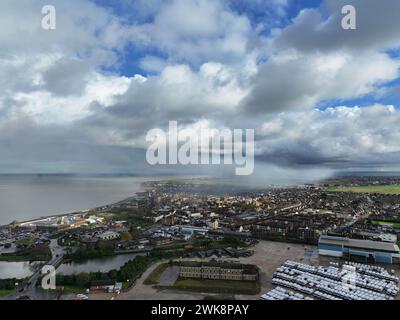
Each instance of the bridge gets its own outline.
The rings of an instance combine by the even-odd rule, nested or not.
[[[1,300],[13,300],[19,298],[17,297],[26,296],[31,299],[36,300],[48,299],[55,294],[47,291],[42,290],[38,290],[36,287],[37,282],[41,276],[41,268],[39,268],[29,278],[24,281],[11,293],[7,296]],[[55,269],[62,264],[65,253],[63,247],[59,246],[56,239],[52,239],[49,245],[52,255],[52,259],[44,265],[52,265]]]

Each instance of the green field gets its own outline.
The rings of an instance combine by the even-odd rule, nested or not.
[[[29,245],[33,244],[34,242],[38,240],[38,238],[36,237],[29,237],[27,238],[26,238],[16,241],[16,244],[20,244]]]
[[[330,192],[344,192],[365,193],[375,193],[393,195],[400,195],[400,185],[380,185],[376,186],[365,186],[345,187],[331,188],[326,191]]]
[[[0,297],[4,297],[11,293],[13,290],[1,289],[0,290]]]
[[[396,228],[400,228],[400,223],[396,222],[384,221],[373,221],[373,224],[384,225],[390,225]]]
[[[9,254],[11,255],[4,254],[2,255],[0,255],[0,261],[9,262],[15,262],[34,261],[45,261],[49,260],[49,257],[42,257],[26,255],[15,255]]]
[[[0,261],[16,262],[25,261],[47,261],[51,259],[51,252],[48,246],[46,245],[38,245],[37,247],[24,249],[11,253],[5,253],[0,255]]]
[[[214,293],[244,294],[253,295],[260,293],[260,286],[258,281],[245,281],[223,280],[196,279],[178,279],[172,288],[176,289],[199,292]]]

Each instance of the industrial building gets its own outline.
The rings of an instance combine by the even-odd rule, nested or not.
[[[213,279],[216,280],[235,280],[256,281],[258,278],[258,270],[255,266],[251,265],[245,265],[234,263],[219,262],[211,260],[210,262],[194,262],[188,261],[180,263],[180,277],[183,278]]]
[[[337,257],[341,257],[349,259],[362,259],[366,262],[373,262],[395,264],[400,263],[400,251],[397,243],[389,242],[354,239],[343,237],[339,237],[323,235],[319,239],[318,247],[320,255],[324,255]]]
[[[102,240],[115,240],[120,238],[120,234],[116,232],[110,231],[106,231],[99,235],[98,234],[98,238]]]

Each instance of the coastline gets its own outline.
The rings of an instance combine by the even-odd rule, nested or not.
[[[71,215],[77,215],[94,210],[101,207],[115,205],[123,202],[135,197],[138,193],[144,192],[146,191],[145,184],[150,182],[154,182],[161,181],[161,180],[154,180],[150,181],[143,181],[139,183],[140,190],[139,190],[135,192],[130,196],[124,198],[115,202],[100,204],[95,206],[88,209],[82,209],[70,211],[60,212],[52,214],[46,215],[41,216],[36,218],[32,218],[25,220],[17,221],[18,224],[21,224],[33,222],[41,220],[59,217]],[[4,224],[0,224],[0,228],[8,227],[12,225],[13,221],[9,221],[11,222]],[[146,178],[144,177],[139,177],[142,178]]]
[[[146,192],[146,184],[153,183],[157,183],[165,181],[168,181],[172,179],[177,180],[193,179],[204,178],[210,178],[203,176],[173,176],[157,177],[149,176],[151,177],[137,176],[126,176],[123,175],[119,176],[110,176],[116,178],[136,178],[145,180],[139,182],[139,190],[135,191],[132,195],[125,197],[122,199],[115,201],[96,205],[90,208],[73,210],[71,211],[60,212],[52,214],[47,214],[34,218],[25,219],[21,221],[17,220],[18,224],[28,223],[46,219],[53,218],[70,215],[76,215],[91,211],[101,207],[110,206],[118,204],[126,201],[130,199],[135,197],[139,193]],[[0,228],[8,227],[12,225],[13,221],[3,224],[0,223]],[[100,175],[98,176],[87,176],[91,178],[96,177],[103,178],[109,176]],[[65,177],[76,177],[73,175],[65,175]]]

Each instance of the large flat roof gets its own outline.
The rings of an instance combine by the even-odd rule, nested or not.
[[[243,267],[243,265],[234,263],[222,262],[217,261],[213,262],[214,261],[207,262],[187,261],[183,261],[185,262],[181,262],[181,266],[196,267],[217,267],[229,269],[242,269]]]
[[[257,273],[257,268],[253,265],[244,264],[228,262],[220,261],[212,261],[212,260],[208,262],[188,261],[183,261],[179,264],[182,266],[189,267],[218,267],[224,269],[243,269],[244,273],[249,274],[253,274]]]
[[[373,250],[390,252],[399,253],[399,247],[394,243],[379,241],[365,240],[346,238],[327,236],[320,236],[319,243],[344,246],[347,247]]]

